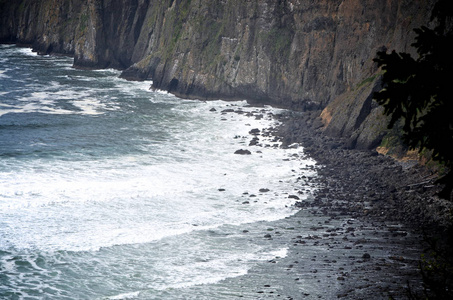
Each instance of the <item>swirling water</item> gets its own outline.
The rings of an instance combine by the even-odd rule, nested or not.
[[[130,82],[118,78],[119,72],[114,70],[87,71],[72,68],[72,58],[53,56],[39,56],[25,48],[3,45],[0,49],[0,298],[25,299],[158,299],[168,291],[184,298],[184,288],[197,285],[210,285],[228,278],[245,276],[252,267],[276,256],[284,256],[287,249],[261,243],[258,234],[270,222],[282,219],[296,212],[288,195],[293,189],[294,169],[315,162],[295,158],[303,150],[249,146],[251,129],[275,126],[277,121],[268,114],[278,109],[248,107],[245,101],[233,102],[184,100],[162,92],[149,90],[150,82]],[[238,149],[249,149],[252,155],[233,154]],[[221,113],[229,107],[245,113]],[[255,118],[246,112],[263,114],[264,118]],[[246,236],[242,230],[245,223],[250,230]],[[260,142],[275,144],[260,137]],[[204,299],[201,295],[191,295],[196,299]],[[264,187],[270,192],[259,192]]]

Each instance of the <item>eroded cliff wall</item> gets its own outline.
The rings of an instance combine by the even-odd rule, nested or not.
[[[351,147],[370,148],[379,143],[385,122],[369,96],[379,83],[378,71],[372,61],[377,51],[384,48],[410,52],[414,36],[412,29],[428,23],[433,3],[428,0],[387,0],[383,1],[365,0],[208,0],[42,0],[4,1],[0,3],[0,41],[30,44],[38,51],[44,53],[62,53],[74,55],[74,66],[79,67],[100,68],[111,67],[124,69],[122,76],[129,79],[151,79],[156,88],[167,90],[180,96],[203,99],[243,99],[295,109],[323,109],[322,115],[327,133],[348,138]]]

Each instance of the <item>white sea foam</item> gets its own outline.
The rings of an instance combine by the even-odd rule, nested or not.
[[[155,89],[155,92],[162,95],[172,95],[167,91],[159,89]]]
[[[259,221],[274,221],[294,213],[291,207],[292,201],[285,194],[294,177],[290,169],[297,168],[301,161],[284,161],[297,149],[280,150],[271,148],[256,148],[261,152],[248,156],[235,155],[234,151],[239,147],[236,135],[246,136],[249,129],[267,124],[262,120],[251,120],[241,116],[234,117],[253,125],[245,127],[237,120],[231,121],[231,127],[218,132],[212,126],[208,131],[200,132],[186,128],[175,134],[174,139],[180,144],[168,153],[175,157],[165,162],[143,165],[145,157],[137,156],[128,156],[118,160],[103,160],[94,162],[50,162],[48,167],[39,162],[35,165],[27,163],[12,174],[5,174],[1,180],[3,189],[0,195],[0,206],[3,211],[8,211],[19,219],[28,218],[27,223],[12,224],[13,232],[9,241],[17,247],[37,247],[45,249],[94,250],[109,246],[123,244],[144,243],[170,236],[227,224],[241,224]],[[186,114],[203,113],[208,108],[200,109],[197,103],[195,110],[180,110]],[[141,220],[160,218],[164,223],[145,222],[141,226],[134,218]],[[269,193],[259,193],[259,188],[271,188]],[[257,198],[249,198],[243,193],[257,194]],[[68,223],[69,231],[58,225]],[[56,226],[48,227],[54,221]],[[226,189],[221,194],[218,189]],[[110,214],[108,219],[102,214]],[[71,215],[66,215],[69,208]],[[143,232],[152,233],[144,236]],[[129,203],[135,203],[132,208]]]
[[[72,102],[74,106],[78,107],[81,111],[80,113],[90,115],[99,115],[103,113],[102,111],[107,109],[105,105],[101,103],[96,99],[92,98],[85,98],[80,100],[74,101]]]
[[[54,288],[53,295],[97,299],[111,295],[110,299],[140,298],[142,291],[159,289],[163,291],[210,283],[246,274],[254,264],[286,255],[287,248],[276,249],[253,236],[253,228],[247,237],[237,233],[241,227],[254,228],[261,234],[266,222],[282,219],[296,212],[290,195],[301,169],[315,162],[301,158],[303,148],[277,149],[280,143],[260,135],[259,141],[263,146],[248,146],[252,136],[248,131],[276,126],[278,122],[268,114],[282,112],[278,109],[249,107],[245,101],[232,102],[183,100],[165,92],[149,90],[150,82],[131,82],[117,78],[119,71],[107,70],[93,72],[69,69],[67,60],[56,59],[60,73],[42,80],[38,78],[23,78],[28,90],[10,90],[8,102],[0,104],[0,120],[4,126],[0,154],[0,263],[6,272],[10,288],[32,298],[27,292]],[[234,155],[237,149],[248,149],[252,155]],[[245,113],[223,113],[222,109],[232,109]],[[249,117],[246,113],[263,114],[262,118]],[[53,57],[40,58],[39,61],[53,62]],[[21,49],[27,56],[35,54]],[[4,117],[10,111],[18,114]],[[33,274],[32,279],[23,274]],[[30,112],[42,113],[37,116]]]
[[[281,248],[281,249],[273,251],[270,252],[271,255],[275,256],[275,258],[284,258],[286,257],[288,252],[288,248]]]
[[[246,264],[243,262],[253,262],[254,264],[276,258],[276,253],[286,253],[287,248],[282,248],[275,251],[267,252],[262,252],[258,251],[254,253],[247,253],[226,251],[217,257],[213,258],[200,258],[188,263],[179,265],[177,264],[166,265],[165,270],[172,279],[172,283],[160,286],[155,284],[154,289],[163,290],[171,288],[176,288],[181,289],[197,285],[210,284],[216,283],[227,278],[232,278],[242,276],[247,274],[253,264]],[[209,277],[205,276],[207,272],[211,275]]]
[[[8,69],[4,70],[0,70],[0,79],[10,78],[11,77],[5,74],[5,73],[9,71]],[[1,64],[1,60],[0,62]]]
[[[21,47],[22,48],[18,48],[14,50],[24,55],[31,56],[38,56],[37,52],[34,52],[31,48]]]
[[[114,296],[111,296],[107,297],[101,299],[105,300],[119,300],[132,299],[137,298],[140,294],[140,292],[138,291],[136,292],[132,292],[119,294]]]
[[[102,114],[106,111],[119,109],[117,108],[119,107],[103,102],[103,97],[97,98],[92,97],[93,91],[83,90],[81,91],[71,90],[57,82],[50,82],[49,86],[45,87],[43,92],[33,92],[28,95],[18,99],[22,104],[14,105],[15,109],[7,111],[3,111],[2,114],[10,112],[22,112],[29,113],[34,112],[50,114],[76,114],[97,115]],[[79,110],[61,108],[57,105],[63,101],[73,104]]]

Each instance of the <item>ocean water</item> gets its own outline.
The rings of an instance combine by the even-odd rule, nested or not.
[[[316,174],[307,167],[316,163],[303,157],[303,148],[280,149],[272,137],[259,136],[261,146],[250,146],[251,129],[265,129],[279,124],[271,115],[285,111],[269,107],[259,108],[248,106],[245,101],[232,102],[184,100],[163,92],[150,90],[150,82],[131,82],[118,78],[119,72],[111,69],[91,71],[73,69],[71,57],[38,56],[29,49],[3,44],[0,48],[0,299],[212,299],[213,288],[225,280],[247,275],[250,270],[272,259],[285,256],[288,248],[277,243],[263,241],[262,232],[276,222],[295,214],[294,199],[289,198],[302,168],[310,177]],[[231,285],[217,297],[227,299],[241,296],[239,287]],[[252,155],[234,155],[237,149],[248,149]],[[221,112],[232,108],[237,112]]]

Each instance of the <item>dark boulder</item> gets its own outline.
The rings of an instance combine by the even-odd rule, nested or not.
[[[237,150],[233,153],[235,154],[244,155],[249,155],[252,153],[248,150],[241,149]]]

